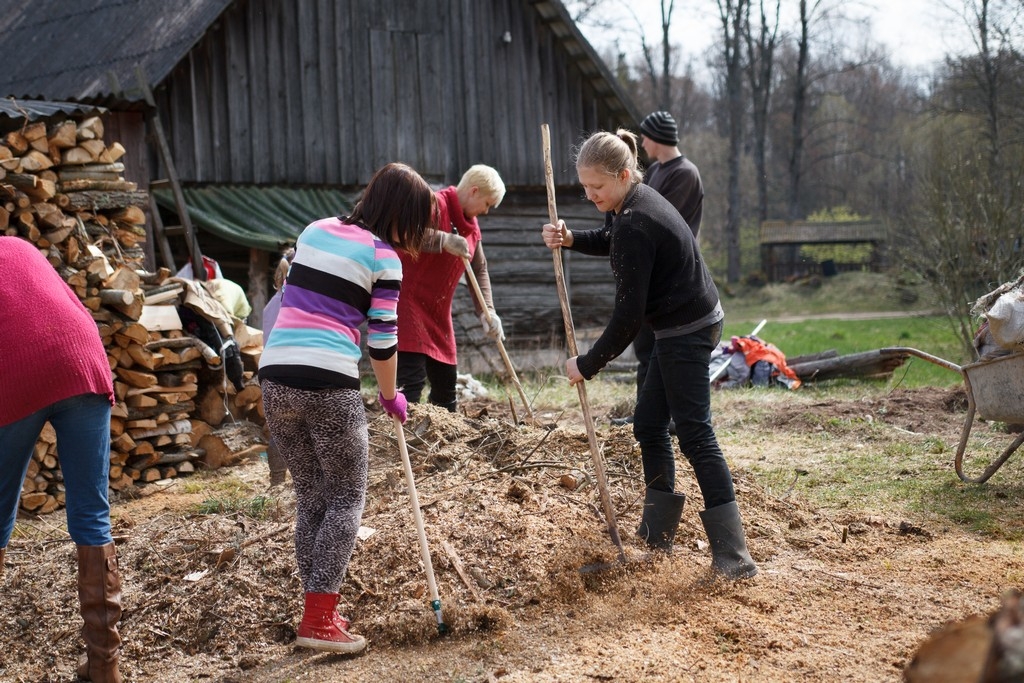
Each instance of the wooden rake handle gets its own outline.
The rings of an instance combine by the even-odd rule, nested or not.
[[[444,634],[447,630],[447,625],[443,622],[440,599],[432,564],[431,557],[419,504],[412,467],[405,439],[403,426],[398,417],[392,416],[396,436],[402,460],[409,493],[414,521],[418,535],[421,556],[425,569],[431,600],[431,606],[437,620],[439,633]]]
[[[612,502],[605,472],[604,461],[597,442],[596,434],[586,391],[586,381],[581,381],[576,384],[586,427],[597,484],[608,528],[612,541],[618,549],[620,562],[625,560],[624,548],[618,530],[615,512]],[[564,276],[560,247],[552,250],[554,269],[570,357],[574,357],[579,355]],[[547,124],[541,124],[545,174],[550,222],[554,225],[558,224],[551,157],[549,128]]]

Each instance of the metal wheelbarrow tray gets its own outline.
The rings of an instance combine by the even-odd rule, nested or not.
[[[984,483],[1003,465],[1024,441],[1024,432],[1017,436],[1001,455],[990,463],[980,476],[973,478],[966,476],[963,470],[963,458],[970,433],[976,417],[983,420],[1017,424],[1024,424],[1024,352],[1015,352],[1008,355],[978,361],[962,366],[910,347],[892,347],[891,350],[913,355],[961,374],[964,380],[968,404],[968,408],[955,460],[956,473],[962,481],[973,483]]]

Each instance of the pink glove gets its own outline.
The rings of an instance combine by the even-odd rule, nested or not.
[[[399,419],[400,423],[404,424],[407,419],[407,400],[402,392],[397,391],[395,397],[391,399],[385,399],[379,391],[378,396],[378,400],[386,413]]]

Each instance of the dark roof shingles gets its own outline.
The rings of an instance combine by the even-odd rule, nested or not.
[[[168,75],[233,0],[80,0],[70,3],[65,0],[9,0],[13,5],[2,14],[7,20],[0,23],[0,54],[8,55],[0,74],[0,97],[9,97],[73,101],[101,99],[113,94],[112,73],[121,88],[132,89],[137,85],[136,66],[142,67],[151,85],[156,85]]]

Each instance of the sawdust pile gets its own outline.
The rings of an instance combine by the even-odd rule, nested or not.
[[[618,555],[602,513],[585,429],[555,425],[552,415],[538,414],[535,424],[515,424],[497,413],[501,404],[479,401],[466,403],[458,415],[425,405],[414,406],[405,430],[445,622],[453,634],[503,631],[515,623],[518,611],[536,605],[573,605],[623,579],[620,572],[579,572],[583,566],[615,562]],[[235,468],[251,486],[190,492],[186,479],[178,482],[176,492],[115,505],[114,518],[124,587],[123,670],[129,681],[194,680],[224,669],[236,672],[237,679],[291,648],[303,602],[291,537],[294,499],[289,486],[266,492],[266,467],[256,458]],[[426,642],[438,636],[397,442],[390,417],[379,415],[370,422],[370,478],[362,531],[343,590],[341,609],[374,648]],[[8,550],[0,635],[0,681],[73,681],[73,664],[81,651],[74,551],[57,515],[21,524]],[[815,548],[836,536],[836,523],[799,502],[768,493],[735,468],[737,494],[754,557],[772,547]],[[629,426],[601,426],[598,431],[619,528],[632,573],[666,585],[679,577],[657,569],[658,559],[644,558],[645,549],[634,536],[643,496],[640,456]],[[675,556],[696,567],[709,567],[711,557],[695,514],[687,514],[679,528]],[[679,489],[699,506],[700,497],[692,476],[679,476]],[[210,510],[210,498],[226,503]],[[860,530],[871,534],[870,521]]]

